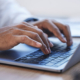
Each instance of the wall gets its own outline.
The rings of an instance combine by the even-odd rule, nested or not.
[[[79,19],[80,15],[80,0],[16,0],[19,4],[25,7],[27,8],[25,9],[28,9],[32,14],[40,16],[44,16],[57,17],[78,17]]]

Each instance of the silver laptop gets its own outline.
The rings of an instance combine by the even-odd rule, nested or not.
[[[0,63],[2,64],[6,64],[18,66],[29,68],[37,69],[40,70],[44,70],[54,72],[63,72],[65,71],[80,61],[80,44],[76,42],[74,42],[72,46],[68,47],[67,46],[65,43],[60,42],[57,38],[51,38],[53,37],[49,38],[51,40],[54,45],[55,46],[51,48],[51,53],[48,55],[44,55],[43,53],[40,49],[29,46],[25,44],[20,44],[9,50],[4,51],[0,51]]]

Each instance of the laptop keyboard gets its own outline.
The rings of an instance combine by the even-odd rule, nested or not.
[[[52,67],[56,67],[60,66],[65,63],[68,62],[68,61],[71,57],[73,53],[77,47],[78,45],[76,43],[69,47],[65,46],[67,45],[62,43],[55,44],[54,42],[54,45],[51,49],[51,53],[47,55],[44,55],[42,51],[40,50],[38,50],[34,52],[23,57],[19,58],[14,61],[16,61],[24,63],[34,64],[46,66]]]

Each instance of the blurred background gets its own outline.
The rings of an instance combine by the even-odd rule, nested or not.
[[[55,17],[70,18],[80,18],[80,0],[16,0],[19,4],[29,10],[30,12],[31,13],[36,16],[44,16],[47,17],[45,16],[50,17]]]

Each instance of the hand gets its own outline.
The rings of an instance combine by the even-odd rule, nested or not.
[[[62,41],[62,42],[67,43],[68,46],[72,45],[73,41],[72,40],[70,29],[68,25],[65,25],[58,22],[57,22],[53,20],[43,20],[43,21],[37,21],[37,22],[30,23],[35,26],[38,26],[39,29],[45,30],[44,29],[48,29],[49,31],[52,32],[59,40]],[[61,32],[63,33],[64,36],[65,36],[65,38],[61,35]],[[65,39],[66,38],[66,39]]]
[[[24,43],[31,46],[39,48],[43,51],[44,54],[49,54],[50,52],[50,46],[54,46],[49,42],[48,38],[47,38],[42,30],[29,24],[25,22],[22,23],[17,25],[11,26],[0,28],[0,50],[6,50],[11,48],[15,46],[20,43]]]

